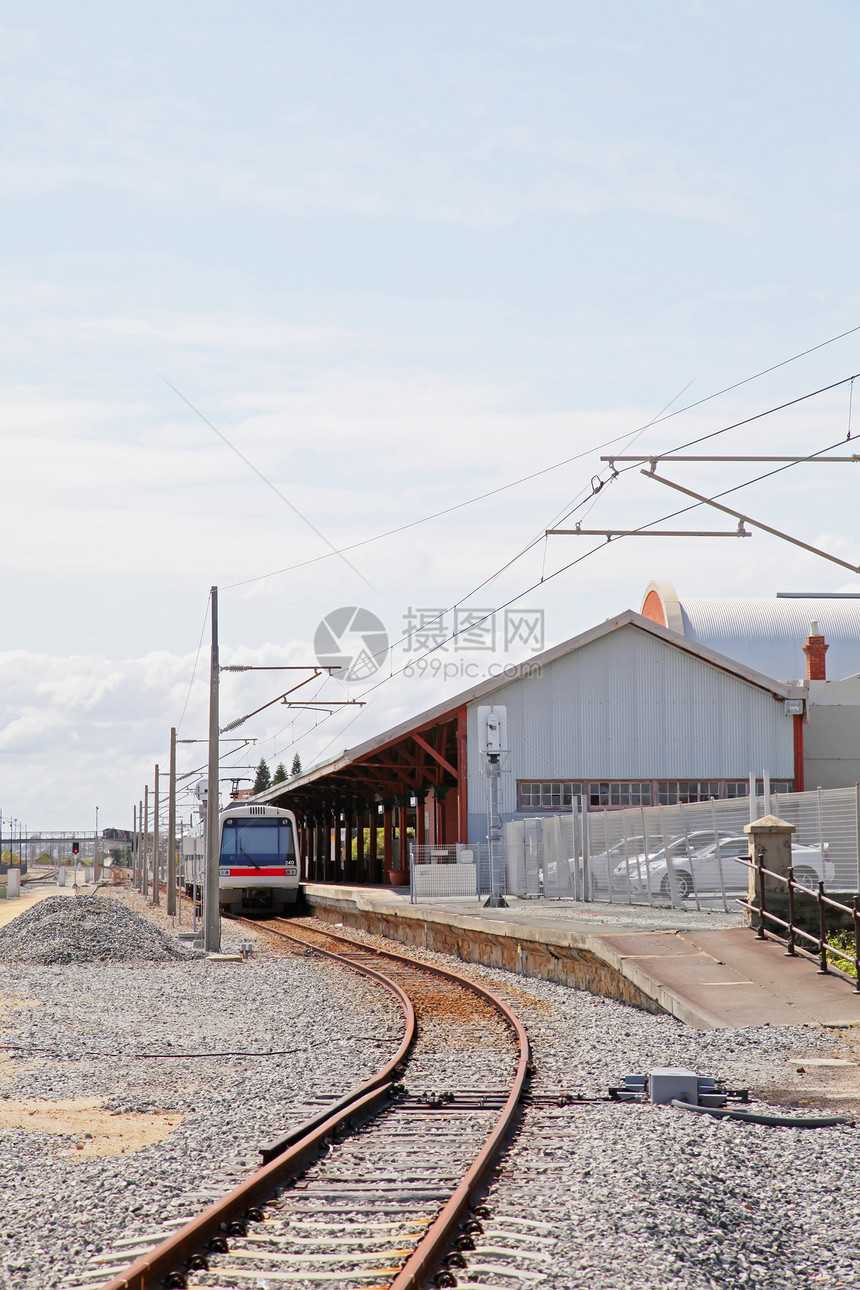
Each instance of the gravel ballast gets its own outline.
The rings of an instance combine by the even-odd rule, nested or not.
[[[20,965],[0,961],[0,987],[6,1056],[0,1070],[0,1181],[5,1199],[0,1284],[6,1290],[58,1287],[113,1238],[153,1229],[163,1217],[190,1215],[256,1167],[258,1143],[305,1117],[312,1094],[337,1094],[371,1073],[396,1047],[403,1029],[399,1011],[383,992],[320,960],[268,957],[268,936],[252,935],[258,951],[248,963],[189,961]],[[712,1121],[663,1106],[596,1104],[585,1106],[530,1105],[486,1197],[492,1215],[469,1263],[508,1267],[505,1277],[476,1274],[476,1282],[564,1290],[821,1290],[855,1290],[860,1283],[858,1131],[852,1128],[801,1130]],[[829,1102],[802,1084],[822,1086],[816,1062],[857,1058],[851,1032],[769,1027],[701,1033],[677,1022],[577,990],[424,952],[414,955],[480,979],[509,1001],[528,1028],[536,1069],[533,1090],[601,1094],[625,1074],[675,1064],[752,1088],[757,1107],[807,1115],[814,1106],[841,1109],[838,1087]],[[158,1123],[161,1139],[123,1154],[95,1156],[81,1132],[51,1133],[2,1120],[2,1110],[73,1100],[94,1100],[121,1123]],[[419,1053],[410,1078],[422,1085],[433,1077]],[[458,1083],[462,1073],[452,1069],[434,1081],[437,1091]],[[372,944],[387,942],[349,930],[349,935]],[[502,1071],[487,1070],[487,1083],[498,1083]],[[227,949],[234,929],[225,922]]]
[[[523,1285],[558,1290],[729,1290],[741,1286],[766,1290],[856,1290],[860,1283],[860,1130],[848,1127],[811,1130],[767,1127],[714,1120],[666,1107],[599,1103],[586,1106],[526,1106],[518,1132],[489,1189],[487,1232],[467,1261],[481,1266],[505,1264],[504,1258],[481,1251],[510,1243],[550,1256],[546,1264],[533,1259],[520,1262]],[[828,1102],[802,1093],[802,1084],[819,1070],[815,1062],[856,1059],[850,1032],[770,1027],[698,1032],[667,1015],[655,1015],[566,986],[466,963],[427,950],[414,955],[478,978],[511,1004],[527,1028],[536,1069],[534,1093],[563,1091],[598,1097],[628,1074],[663,1066],[683,1066],[752,1090],[754,1109],[789,1115],[815,1115],[811,1107],[824,1104],[829,1115],[848,1108],[857,1095],[856,1067],[832,1069],[833,1077],[850,1070],[854,1088]],[[347,934],[372,944],[380,939],[348,929]],[[476,1274],[476,1280],[502,1284],[497,1277]],[[459,1284],[469,1285],[467,1270],[457,1273]]]
[[[11,966],[0,962],[5,1055],[0,1071],[0,1185],[4,1198],[0,1282],[5,1290],[34,1290],[58,1286],[115,1238],[157,1228],[163,1217],[192,1215],[259,1166],[258,1146],[313,1111],[312,1095],[338,1095],[372,1074],[396,1049],[403,1031],[400,1009],[380,988],[350,975],[345,988],[342,968],[298,958],[240,963],[198,960],[158,963]],[[89,1155],[98,1142],[70,1125],[66,1133],[39,1129],[41,1109],[93,1101],[117,1124],[171,1126],[161,1141],[115,1154]],[[28,1129],[13,1122],[22,1112]]]
[[[49,897],[36,904],[0,929],[0,959],[11,963],[48,964],[69,964],[94,962],[161,962],[199,957],[199,951],[190,949],[118,900],[103,896],[77,894],[73,897],[61,896]]]

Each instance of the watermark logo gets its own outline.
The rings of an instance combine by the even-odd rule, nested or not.
[[[535,652],[544,648],[545,626],[543,609],[506,609],[502,612],[491,609],[460,606],[452,610],[429,607],[410,607],[403,617],[406,653],[419,653],[451,647],[455,653],[478,651],[494,651],[500,647],[505,653],[516,647],[525,647]]]
[[[353,681],[365,680],[374,675],[382,666],[388,654],[389,640],[385,626],[373,612],[361,607],[347,606],[329,612],[319,624],[314,635],[314,647],[318,662],[323,666],[340,668],[337,677]]]

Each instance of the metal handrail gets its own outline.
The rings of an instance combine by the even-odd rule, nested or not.
[[[759,851],[755,861],[740,856],[736,859],[757,875],[758,906],[749,900],[738,899],[738,905],[759,916],[759,925],[756,932],[757,939],[766,940],[765,927],[766,921],[785,930],[787,934],[786,956],[795,957],[797,953],[819,962],[818,974],[829,974],[828,953],[853,964],[855,974],[853,990],[860,995],[860,896],[854,894],[851,907],[833,899],[825,893],[823,880],[819,880],[817,892],[795,881],[793,866],[788,865],[787,875],[764,868],[763,851]],[[854,933],[854,954],[827,943],[827,907],[852,917]],[[795,923],[794,899],[796,890],[817,901],[819,926],[817,937]],[[788,901],[788,922],[767,909],[764,880],[767,876],[787,887]],[[798,937],[812,944],[814,950],[807,950],[797,944]],[[850,974],[843,973],[837,968],[838,973],[851,981]]]

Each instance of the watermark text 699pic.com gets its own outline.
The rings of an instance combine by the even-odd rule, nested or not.
[[[407,678],[477,680],[483,675],[490,677],[519,674],[522,666],[494,661],[485,669],[475,658],[467,659],[461,655],[482,652],[508,652],[513,649],[525,647],[535,652],[544,647],[545,625],[543,609],[507,609],[503,611],[463,606],[449,610],[431,607],[409,607],[403,617],[404,652],[423,655],[405,666],[402,674]],[[462,656],[451,659],[450,652]]]
[[[402,639],[397,643],[404,654],[418,656],[402,669],[403,676],[446,680],[519,675],[523,666],[492,661],[486,669],[473,657],[478,653],[504,654],[525,649],[534,653],[544,648],[544,609],[507,609],[503,611],[461,606],[450,610],[428,607],[409,608],[403,616]],[[353,604],[330,611],[318,625],[313,640],[319,664],[336,669],[342,681],[367,680],[381,669],[392,651],[386,627],[374,612]]]

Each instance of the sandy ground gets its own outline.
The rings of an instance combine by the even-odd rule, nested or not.
[[[44,1099],[16,1101],[0,1092],[0,1129],[19,1128],[32,1132],[72,1136],[77,1141],[64,1153],[82,1159],[100,1156],[129,1154],[162,1140],[181,1122],[181,1115],[137,1114],[115,1113],[103,1108],[98,1098],[55,1101]],[[41,882],[33,891],[25,890],[21,897],[0,901],[0,927],[43,900],[56,895],[74,896],[74,889]],[[10,995],[0,995],[0,1049],[5,1021],[15,1008],[30,1002]],[[13,1075],[12,1063],[0,1057],[0,1091]]]
[[[32,891],[25,886],[20,897],[0,900],[0,926],[7,924],[19,915],[47,897],[59,895],[74,896],[74,890],[70,887],[59,887],[52,883],[41,883]]]
[[[45,1099],[16,1101],[0,1096],[0,1129],[18,1128],[31,1132],[73,1136],[77,1141],[63,1153],[80,1159],[132,1153],[165,1139],[184,1118],[178,1114],[169,1115],[112,1112],[104,1108],[98,1098],[52,1101]]]

